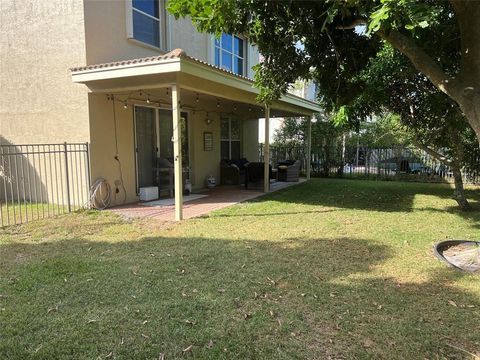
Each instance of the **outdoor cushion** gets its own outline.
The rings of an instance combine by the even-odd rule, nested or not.
[[[295,160],[284,160],[280,162],[279,161],[278,166],[283,165],[290,166],[294,164],[295,162]]]

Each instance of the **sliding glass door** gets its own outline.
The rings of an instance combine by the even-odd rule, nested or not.
[[[154,108],[140,107],[135,107],[135,116],[136,152],[137,174],[137,188],[146,187],[155,185],[154,166],[157,156],[157,150],[156,111]]]
[[[173,136],[173,127],[172,114],[171,110],[136,106],[135,109],[135,131],[137,179],[137,188],[149,186],[161,186],[169,185],[168,172],[162,171],[157,171],[159,167],[164,168],[169,166],[173,167],[174,159],[172,138]],[[189,168],[189,150],[188,127],[188,114],[182,111],[181,116],[182,148],[182,168]]]

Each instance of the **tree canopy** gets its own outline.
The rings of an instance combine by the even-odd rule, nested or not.
[[[471,128],[464,120],[464,116],[456,103],[443,93],[438,90],[425,76],[414,69],[406,59],[398,55],[396,50],[386,44],[370,62],[368,66],[356,77],[351,80],[353,84],[358,84],[363,90],[356,98],[351,100],[350,111],[354,113],[380,115],[386,110],[398,114],[406,136],[414,145],[422,149],[452,169],[454,175],[456,188],[455,196],[461,208],[465,209],[469,207],[467,200],[464,195],[461,167],[475,168],[479,165],[475,163],[473,154],[478,150],[476,139]]]
[[[319,81],[320,85],[331,84],[336,86],[327,86],[329,93],[325,91],[324,98],[331,106],[340,106],[358,94],[359,88],[349,83],[348,79],[362,71],[376,53],[382,41],[387,42],[407,57],[415,69],[422,74],[438,89],[458,104],[480,140],[480,35],[480,2],[464,0],[439,1],[433,0],[335,0],[301,1],[215,0],[169,0],[169,11],[176,16],[189,16],[199,30],[219,34],[223,32],[244,34],[257,45],[264,58],[263,62],[257,66],[255,81],[261,91],[260,100],[267,102],[280,96],[298,78],[308,79],[312,77]],[[360,26],[365,26],[362,33]]]

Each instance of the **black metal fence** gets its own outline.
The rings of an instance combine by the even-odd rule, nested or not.
[[[434,182],[454,182],[453,174],[450,168],[424,151],[406,147],[390,148],[376,148],[347,146],[331,149],[313,149],[311,155],[311,175],[322,177],[343,177],[385,180],[400,180]],[[279,162],[286,159],[300,160],[302,172],[304,175],[307,163],[307,155],[305,146],[270,146],[270,162],[274,167]],[[480,153],[466,154],[471,157],[469,162],[475,166],[462,168],[464,183],[480,184]],[[259,150],[260,161],[264,160],[264,149],[262,143]]]
[[[23,223],[36,219],[45,218],[69,212],[89,206],[90,173],[89,158],[89,143],[58,143],[56,144],[1,145],[0,146],[0,226],[4,226]]]

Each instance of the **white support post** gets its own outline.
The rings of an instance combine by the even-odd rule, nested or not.
[[[174,180],[175,202],[175,220],[178,221],[182,220],[183,216],[183,190],[182,167],[182,155],[181,151],[182,147],[181,119],[180,104],[180,88],[175,84],[173,84],[171,89],[172,95],[172,107],[173,129],[173,135],[174,165]]]
[[[308,128],[307,147],[307,155],[306,162],[307,160],[306,169],[306,176],[307,180],[310,180],[311,174],[311,145],[312,127],[312,123],[310,115],[307,119],[308,119]]]
[[[269,192],[270,182],[270,177],[269,179],[270,173],[269,168],[270,158],[269,137],[270,129],[269,131],[270,115],[270,109],[268,105],[265,105],[265,128],[264,151],[264,191],[265,193]]]

